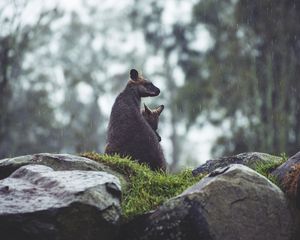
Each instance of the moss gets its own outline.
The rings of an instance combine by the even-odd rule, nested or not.
[[[276,177],[270,173],[282,164],[287,161],[287,157],[286,154],[281,154],[281,159],[278,160],[278,157],[271,158],[267,161],[263,161],[258,163],[254,166],[254,170],[266,177],[272,182],[278,186],[279,186],[279,183]]]
[[[99,154],[92,152],[81,154],[83,156],[102,163],[106,164],[114,170],[122,174],[127,178],[129,185],[125,190],[123,188],[122,205],[123,215],[127,219],[151,210],[158,206],[168,199],[177,195],[184,191],[188,187],[199,181],[204,176],[193,177],[191,169],[175,174],[169,174],[159,171],[155,172],[149,169],[146,165],[142,165],[127,158],[122,158],[116,155],[115,156],[111,156]]]

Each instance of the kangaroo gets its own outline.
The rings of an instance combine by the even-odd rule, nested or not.
[[[140,108],[142,97],[152,97],[160,95],[160,90],[149,81],[140,76],[136,70],[132,69],[130,72],[130,79],[125,88],[117,97],[113,105],[108,126],[107,143],[105,150],[105,154],[118,154],[121,156],[129,156],[141,163],[148,164],[152,170],[158,170],[160,169],[165,171],[166,167],[165,158],[157,137],[153,130],[143,117]]]
[[[150,126],[154,131],[157,137],[159,142],[161,141],[161,137],[160,136],[157,132],[159,117],[161,113],[164,109],[164,105],[161,105],[153,110],[149,109],[145,103],[144,105],[144,109],[142,110],[142,114],[143,116]]]

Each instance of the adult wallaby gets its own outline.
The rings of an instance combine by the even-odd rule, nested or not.
[[[159,142],[161,141],[161,137],[160,136],[157,132],[158,127],[159,117],[164,108],[164,105],[160,105],[160,106],[154,109],[150,109],[145,103],[144,105],[144,109],[142,110],[142,114],[144,118],[150,126],[154,131],[157,136]]]
[[[130,79],[125,88],[118,96],[113,105],[109,122],[107,138],[107,144],[105,150],[105,154],[118,154],[122,156],[129,156],[141,163],[147,163],[152,170],[156,170],[160,169],[165,170],[166,168],[165,158],[157,137],[153,130],[143,117],[140,110],[141,100],[142,97],[153,97],[159,95],[160,90],[151,83],[138,74],[138,72],[133,68],[130,72]]]

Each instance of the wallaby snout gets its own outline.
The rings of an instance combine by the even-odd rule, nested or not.
[[[147,87],[147,93],[150,94],[148,95],[152,97],[157,96],[160,94],[160,89],[155,86],[151,83],[150,86]]]

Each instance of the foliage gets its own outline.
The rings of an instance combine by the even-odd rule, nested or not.
[[[209,121],[219,127],[226,127],[227,131],[222,134],[215,144],[213,151],[214,155],[234,154],[249,151],[269,152],[275,154],[285,151],[289,154],[296,152],[300,142],[300,125],[298,120],[300,115],[300,109],[297,105],[300,88],[298,77],[300,71],[299,60],[300,47],[298,43],[300,38],[299,15],[300,3],[294,0],[278,2],[270,1],[249,0],[227,1],[206,0],[208,1],[198,1],[194,6],[191,27],[195,32],[200,25],[208,31],[213,42],[208,50],[202,54],[202,58],[194,59],[192,55],[187,52],[187,60],[181,64],[186,74],[186,83],[182,86],[179,101],[183,106],[183,110],[192,123],[196,123],[199,115],[205,115]]]
[[[49,9],[39,13],[34,23],[27,22],[23,14],[30,6],[29,1],[19,1],[17,2],[5,1],[0,4],[0,91],[0,157],[4,157],[19,154],[27,154],[32,152],[51,151],[55,151],[60,142],[50,141],[60,135],[57,124],[54,118],[54,112],[48,95],[48,91],[42,86],[47,85],[48,89],[53,87],[54,84],[46,81],[42,63],[38,67],[23,63],[33,55],[39,55],[39,50],[49,43],[49,39],[52,33],[51,24],[56,22],[61,16],[61,12],[54,8]],[[34,67],[37,70],[34,78],[32,72]]]
[[[276,177],[272,175],[270,173],[282,164],[287,161],[287,158],[285,153],[283,154],[281,154],[281,159],[279,162],[277,158],[275,159],[270,159],[269,161],[259,162],[254,166],[254,170],[256,171],[270,180],[270,181],[279,186],[279,183]]]
[[[208,122],[221,130],[212,150],[213,156],[231,155],[248,151],[268,152],[274,154],[282,152],[295,153],[300,143],[300,82],[298,78],[300,71],[300,14],[300,2],[289,0],[278,2],[269,0],[205,1],[149,0],[118,4],[106,1],[99,5],[94,1],[82,1],[82,9],[68,12],[60,8],[47,8],[45,2],[3,0],[0,5],[0,157],[45,151],[62,152],[100,151],[104,147],[107,118],[104,107],[126,83],[128,70],[133,66],[143,70],[147,76],[161,85],[161,97],[156,99],[166,106],[161,125],[168,136],[163,143],[172,154],[166,153],[172,170],[176,170],[179,161],[184,161],[187,155],[181,153],[190,144],[186,140],[193,129],[198,129]],[[34,13],[30,10],[38,6],[42,8]],[[206,50],[198,46],[207,41]],[[192,11],[184,12],[187,6],[192,6]],[[202,39],[203,31],[210,38]],[[172,11],[176,13],[173,17],[168,15]]]
[[[105,142],[106,123],[107,119],[99,106],[99,102],[105,91],[111,93],[114,85],[121,87],[120,81],[126,81],[127,69],[126,65],[126,73],[116,77],[110,68],[119,62],[127,62],[127,56],[114,46],[109,46],[110,38],[115,38],[116,33],[126,34],[118,30],[119,22],[114,13],[100,7],[90,6],[87,2],[79,13],[66,11],[60,7],[52,7],[55,3],[48,6],[47,2],[25,1],[12,1],[6,0],[0,3],[0,136],[0,158],[39,152],[78,152],[94,150],[99,151],[103,149]],[[37,10],[32,12],[32,8]]]
[[[113,156],[103,155],[92,152],[81,154],[83,156],[110,166],[114,170],[122,174],[127,178],[128,176],[129,186],[123,193],[122,207],[124,216],[127,218],[144,213],[158,206],[168,199],[179,194],[187,188],[200,180],[203,176],[192,177],[191,170],[186,170],[176,174],[169,174],[157,171],[157,172],[152,171],[145,165],[139,164],[127,158],[121,158],[117,155]]]

